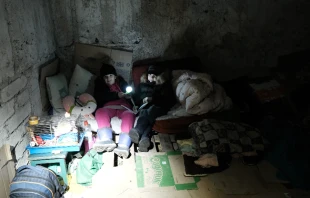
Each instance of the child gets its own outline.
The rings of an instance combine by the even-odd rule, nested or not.
[[[131,103],[127,101],[128,95],[125,94],[128,83],[121,77],[117,76],[115,68],[111,65],[103,64],[100,71],[100,76],[96,79],[95,83],[95,87],[94,94],[96,100],[99,108],[96,112],[95,117],[98,124],[98,128],[97,137],[96,141],[94,145],[94,149],[98,152],[109,151],[114,151],[118,156],[126,158],[129,156],[129,148],[131,144],[131,140],[128,134],[130,130],[133,126],[135,119],[135,115],[121,106],[122,105],[132,109]],[[116,145],[112,139],[112,131],[110,122],[112,117],[114,117],[116,116],[122,120],[121,127],[122,132],[119,137],[118,147],[115,149]]]
[[[150,107],[140,110],[139,118],[137,122],[136,127],[131,129],[129,133],[132,142],[137,143],[139,148],[139,151],[143,152],[147,152],[150,145],[150,136],[152,129],[152,127],[157,117],[164,115],[169,111],[176,101],[175,96],[169,76],[169,71],[164,72],[159,75],[150,75],[150,67],[148,73],[148,80],[152,83],[156,82],[151,93],[151,94],[143,98],[143,103],[150,102]],[[155,67],[151,67],[151,72],[155,71],[156,69]]]
[[[141,106],[143,103],[143,99],[145,99],[147,97],[151,97],[153,93],[153,90],[154,88],[157,75],[160,74],[160,69],[156,68],[154,67],[156,66],[150,66],[148,69],[147,73],[142,74],[140,78],[140,83],[136,89],[134,95],[133,93],[132,97],[134,100],[136,105]]]

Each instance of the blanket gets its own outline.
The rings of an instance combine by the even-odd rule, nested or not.
[[[240,153],[256,151],[264,151],[268,143],[266,139],[262,136],[259,130],[249,125],[242,123],[236,123],[211,119],[204,119],[204,120],[190,124],[188,128],[191,134],[195,144],[196,153],[202,155],[200,154],[213,153]]]
[[[212,82],[211,76],[206,73],[198,73],[187,70],[174,70],[172,73],[173,77],[172,81],[173,87],[176,92],[177,99],[185,109],[186,113],[193,115],[200,115],[212,111],[219,111],[230,108],[232,104],[231,100],[226,94],[224,89],[218,84]]]

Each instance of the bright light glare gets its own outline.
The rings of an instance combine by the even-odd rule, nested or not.
[[[126,93],[128,93],[132,92],[132,87],[130,86],[129,85],[126,89]]]

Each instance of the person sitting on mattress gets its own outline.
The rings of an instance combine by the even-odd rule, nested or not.
[[[98,108],[95,114],[95,118],[98,124],[98,128],[96,141],[94,145],[94,149],[98,152],[109,151],[114,151],[119,156],[124,158],[128,158],[129,154],[129,149],[131,144],[131,140],[128,134],[131,128],[133,127],[136,115],[122,107],[121,105],[125,106],[131,109],[132,107],[131,102],[127,99],[131,97],[125,94],[128,84],[121,76],[117,76],[116,69],[112,66],[107,64],[103,64],[100,71],[100,76],[96,79],[95,83],[94,96],[98,104]],[[112,139],[112,130],[110,120],[116,116],[122,120],[121,124],[121,128],[122,132],[119,136],[119,140],[117,148],[115,143]]]
[[[148,70],[148,83],[155,83],[151,92],[151,86],[149,86],[149,89],[143,89],[141,88],[140,92],[134,94],[140,93],[140,98],[143,98],[142,103],[149,103],[147,106],[140,110],[139,115],[136,126],[130,130],[129,135],[132,142],[138,144],[139,151],[143,152],[147,152],[150,145],[150,137],[153,126],[157,117],[167,114],[167,113],[176,102],[176,98],[174,93],[169,75],[171,73],[168,71],[163,72],[158,75],[159,69],[154,66],[150,66]]]
[[[135,105],[140,106],[143,104],[143,100],[148,100],[145,98],[151,97],[153,93],[155,84],[156,84],[156,78],[161,72],[161,70],[160,69],[155,67],[156,66],[150,66],[147,72],[142,74],[140,78],[140,82],[135,90],[133,95],[132,96],[133,99],[135,103]]]

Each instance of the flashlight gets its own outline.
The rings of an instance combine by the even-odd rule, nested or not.
[[[133,87],[130,86],[126,87],[126,94],[130,94],[128,93],[132,92],[132,88]]]
[[[131,93],[133,89],[131,88],[133,87],[129,86],[127,87],[126,88],[126,93],[124,94],[128,94]],[[134,106],[135,106],[134,100],[131,98],[130,99],[131,101]]]

